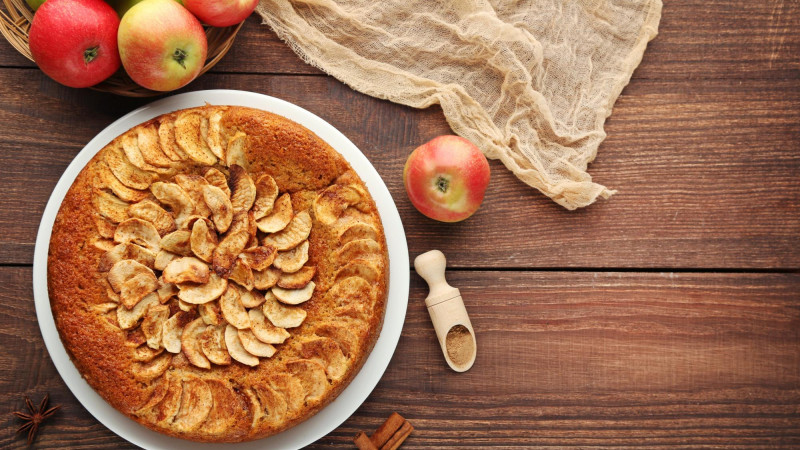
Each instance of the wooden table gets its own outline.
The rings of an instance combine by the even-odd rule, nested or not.
[[[461,289],[477,334],[480,354],[472,371],[458,375],[445,366],[424,306],[425,283],[412,272],[408,312],[402,337],[382,381],[360,409],[314,448],[349,448],[357,430],[374,430],[393,410],[402,413],[417,428],[404,448],[468,448],[541,446],[800,446],[800,60],[800,4],[795,1],[670,0],[665,4],[660,30],[606,124],[607,137],[589,170],[597,181],[620,191],[614,198],[575,212],[568,212],[517,180],[497,162],[492,162],[492,179],[484,204],[475,216],[462,224],[436,223],[421,216],[408,201],[402,183],[402,167],[409,152],[423,141],[450,131],[439,108],[415,110],[363,95],[303,63],[254,16],[249,19],[229,56],[185,90],[226,88],[249,90],[282,98],[314,112],[342,131],[367,155],[389,187],[402,216],[412,257],[436,247],[449,256],[450,282]],[[22,407],[26,394],[37,401],[47,392],[63,409],[44,426],[36,444],[42,448],[125,448],[130,446],[91,417],[63,384],[45,350],[34,312],[31,267],[35,236],[46,201],[65,167],[93,136],[122,115],[147,102],[63,87],[51,81],[3,41],[0,45],[0,357],[0,448],[24,448],[24,440],[13,433],[20,422],[9,413]]]

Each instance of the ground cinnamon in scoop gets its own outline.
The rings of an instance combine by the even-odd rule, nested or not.
[[[447,353],[452,362],[457,366],[463,365],[469,362],[474,352],[474,343],[471,335],[468,329],[462,325],[456,325],[449,330],[446,337],[446,343]]]

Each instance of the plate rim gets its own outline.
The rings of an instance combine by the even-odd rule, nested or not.
[[[245,91],[218,89],[187,92],[160,99],[138,108],[111,123],[86,144],[70,163],[53,189],[42,216],[36,239],[32,274],[34,301],[39,327],[49,355],[59,374],[71,392],[92,416],[110,430],[127,441],[144,448],[167,449],[189,444],[209,449],[219,448],[248,450],[257,448],[294,449],[308,445],[327,435],[352,415],[370,395],[388,367],[400,338],[407,310],[410,279],[410,271],[404,269],[409,262],[407,242],[399,212],[389,191],[379,174],[363,153],[341,132],[319,116],[297,105],[269,95]],[[134,126],[160,115],[180,109],[201,106],[207,103],[214,105],[246,106],[278,114],[305,126],[341,154],[366,184],[376,203],[385,230],[390,269],[387,302],[382,329],[370,355],[349,385],[330,403],[312,417],[274,436],[241,443],[202,443],[168,436],[149,429],[116,410],[91,387],[80,374],[68,355],[55,326],[47,288],[47,259],[53,223],[67,191],[83,168],[107,143]]]

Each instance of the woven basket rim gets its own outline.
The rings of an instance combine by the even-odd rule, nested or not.
[[[4,8],[0,8],[0,34],[20,53],[29,60],[33,61],[29,45],[29,28],[34,14],[23,0],[2,0]],[[198,76],[205,73],[217,64],[232,46],[235,38],[244,23],[226,27],[216,27],[204,26],[208,43],[208,48],[206,61]],[[166,94],[163,92],[150,90],[136,84],[124,71],[122,67],[107,80],[89,88],[97,91],[106,92],[129,97],[148,97]]]

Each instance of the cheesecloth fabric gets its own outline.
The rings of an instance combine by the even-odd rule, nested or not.
[[[606,135],[602,127],[618,96],[642,58],[647,42],[655,37],[661,13],[661,0],[412,0],[389,2],[370,0],[261,0],[257,10],[264,20],[302,59],[365,94],[418,108],[439,103],[453,131],[477,144],[488,158],[501,160],[516,176],[569,210],[587,206],[600,197],[607,198],[616,192],[594,182],[586,170]]]

